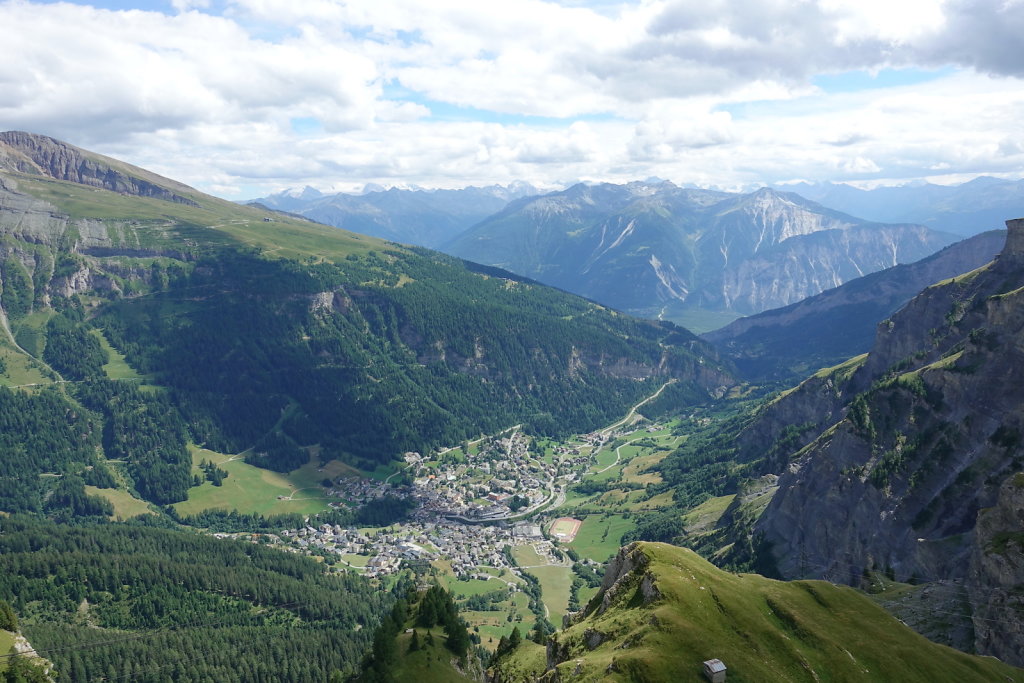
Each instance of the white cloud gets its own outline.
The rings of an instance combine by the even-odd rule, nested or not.
[[[0,0],[0,127],[39,131],[104,151],[213,191],[271,191],[287,185],[348,186],[368,182],[446,186],[523,179],[544,182],[581,178],[623,180],[656,175],[686,182],[733,186],[791,178],[871,180],[971,173],[1009,173],[1023,166],[1024,140],[1017,113],[1024,102],[1024,54],[1014,42],[1024,31],[1024,3],[1019,0],[656,0],[599,4],[529,0],[489,4],[466,0],[306,0],[171,0],[177,16],[145,11],[112,12],[74,4]],[[812,85],[817,75],[907,67],[934,68],[954,66],[930,83],[834,94]]]

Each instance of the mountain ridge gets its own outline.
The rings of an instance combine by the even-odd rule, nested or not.
[[[69,378],[68,393],[91,409],[84,430],[105,424],[103,449],[126,463],[124,475],[142,495],[161,504],[182,500],[191,486],[188,441],[227,453],[249,452],[252,463],[286,472],[307,463],[312,453],[370,470],[408,451],[421,451],[521,423],[540,431],[585,431],[618,413],[651,384],[677,377],[688,402],[720,392],[733,383],[729,368],[711,347],[671,324],[634,320],[573,296],[421,248],[412,248],[225,201],[174,184],[175,193],[192,203],[133,195],[22,172],[0,170],[0,231],[7,237],[0,247],[0,308],[8,319],[10,336],[0,342],[0,382],[10,386],[53,384]],[[107,379],[98,334],[160,392],[151,396]],[[108,426],[129,407],[149,420],[133,443]],[[43,481],[11,497],[37,510],[48,493]],[[59,467],[108,467],[75,451]],[[106,177],[101,157],[94,157],[89,168]],[[148,447],[157,432],[165,433],[164,448]],[[110,171],[132,176],[132,168],[115,162]]]
[[[702,338],[718,345],[750,377],[758,379],[798,379],[822,367],[828,367],[869,350],[874,340],[876,324],[892,314],[919,292],[934,283],[975,269],[989,262],[1005,245],[1006,231],[989,231],[951,245],[930,256],[910,264],[902,264],[858,278],[788,306],[739,319],[719,329],[703,334]]]
[[[884,221],[921,223],[937,229],[967,236],[1001,227],[1006,216],[1024,215],[1024,180],[1007,180],[985,176],[981,176],[959,185],[940,185],[928,183],[862,190],[849,185],[826,183],[813,184],[807,183],[783,186],[799,192],[809,198],[841,210],[852,211],[873,220]]]
[[[579,185],[541,197],[519,199],[443,247],[448,252],[467,259],[498,266],[635,314],[672,318],[672,312],[693,309],[748,314],[790,303],[876,269],[923,257],[953,240],[920,226],[873,224],[826,208],[794,195],[765,188],[746,195],[680,188],[666,181],[655,184],[646,183]]]
[[[246,202],[259,204],[340,228],[397,242],[436,248],[479,221],[500,210],[516,198],[540,193],[537,189],[527,183],[513,183],[507,186],[493,185],[484,187],[468,186],[459,190],[389,189],[374,189],[359,194],[339,193],[326,194],[309,187],[300,192],[286,191]]]
[[[608,564],[600,590],[583,611],[567,617],[564,628],[550,636],[544,649],[525,640],[515,651],[494,663],[490,673],[496,683],[518,683],[522,681],[704,681],[702,662],[715,658],[725,662],[728,680],[752,681],[885,680],[933,681],[949,679],[980,681],[1000,679],[1018,680],[1023,672],[996,660],[968,655],[926,640],[883,611],[867,597],[850,588],[819,581],[778,582],[753,574],[736,574],[718,569],[689,549],[664,544],[640,542],[623,547]]]

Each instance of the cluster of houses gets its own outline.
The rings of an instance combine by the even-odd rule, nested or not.
[[[369,576],[379,576],[394,573],[404,566],[431,562],[440,559],[450,561],[454,575],[463,578],[475,578],[480,567],[515,570],[504,551],[505,546],[532,543],[541,556],[553,556],[553,547],[550,541],[544,539],[539,525],[529,524],[492,526],[463,524],[446,520],[436,522],[413,522],[363,533],[358,530],[329,524],[284,531],[280,536],[284,543],[301,551],[317,550],[337,555],[342,564],[358,568],[358,564],[351,563],[344,557],[356,555],[369,558],[362,571]]]
[[[535,506],[548,499],[554,478],[559,474],[557,467],[534,458],[528,450],[529,440],[515,429],[508,437],[489,441],[476,453],[465,453],[465,462],[454,460],[427,461],[415,454],[406,454],[406,462],[415,470],[414,495],[419,500],[422,519],[438,515],[461,517],[474,520],[493,521],[505,518],[513,513],[512,503],[517,500],[520,505]]]

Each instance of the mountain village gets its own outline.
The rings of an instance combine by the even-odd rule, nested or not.
[[[623,427],[581,435],[579,442],[557,445],[548,463],[531,450],[531,440],[517,426],[498,436],[440,451],[431,458],[412,451],[404,455],[405,471],[412,484],[396,485],[385,481],[342,479],[332,493],[355,505],[389,496],[415,502],[409,521],[377,529],[357,529],[328,524],[284,531],[271,541],[289,546],[295,550],[336,556],[340,564],[372,577],[391,574],[406,566],[447,560],[457,578],[494,579],[493,575],[478,571],[484,567],[520,574],[507,548],[529,544],[548,565],[568,561],[543,532],[544,519],[531,518],[541,510],[560,505],[565,499],[565,488],[583,477],[602,448],[615,439],[633,432],[633,428]],[[363,567],[344,559],[353,555],[370,558]]]

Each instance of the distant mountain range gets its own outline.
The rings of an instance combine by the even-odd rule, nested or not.
[[[876,326],[931,284],[971,271],[991,261],[1001,250],[1006,238],[1006,231],[1000,230],[983,233],[946,247],[937,253],[911,264],[900,265],[858,278],[794,304],[737,320],[727,326],[703,335],[704,339],[718,345],[726,356],[731,358],[746,377],[755,380],[798,380],[820,368],[834,365],[870,349],[875,337]]]
[[[874,223],[830,209],[799,196],[766,188],[747,194],[680,188],[669,182],[637,183],[577,185],[560,192],[519,199],[442,247],[445,252],[473,261],[497,266],[634,314],[677,320],[695,312],[714,312],[733,318],[787,305],[871,272],[921,259],[956,240],[953,236],[919,225]]]
[[[526,183],[513,183],[507,186],[467,187],[459,190],[389,189],[375,189],[358,195],[342,193],[324,194],[311,187],[287,191],[250,201],[269,208],[302,216],[328,225],[396,242],[436,248],[455,237],[476,223],[504,208],[511,200],[540,193],[538,189]]]
[[[970,235],[1001,228],[1006,216],[1024,216],[1024,180],[1006,180],[984,176],[956,186],[944,186],[932,184],[918,184],[862,190],[845,184],[820,183],[788,185],[779,189],[791,191],[830,207],[875,221],[919,223],[938,230],[963,235]]]
[[[955,240],[951,235],[972,235],[999,227],[1006,215],[1024,215],[1024,182],[982,177],[958,186],[912,185],[864,190],[841,184],[799,184],[742,194],[681,187],[659,179],[624,184],[580,184],[546,195],[527,183],[447,190],[369,188],[361,194],[324,194],[310,187],[252,200],[263,206],[384,239],[436,248],[471,261],[497,266],[640,316],[669,319],[700,332],[715,329],[740,316],[786,306],[872,272],[921,259]]]

